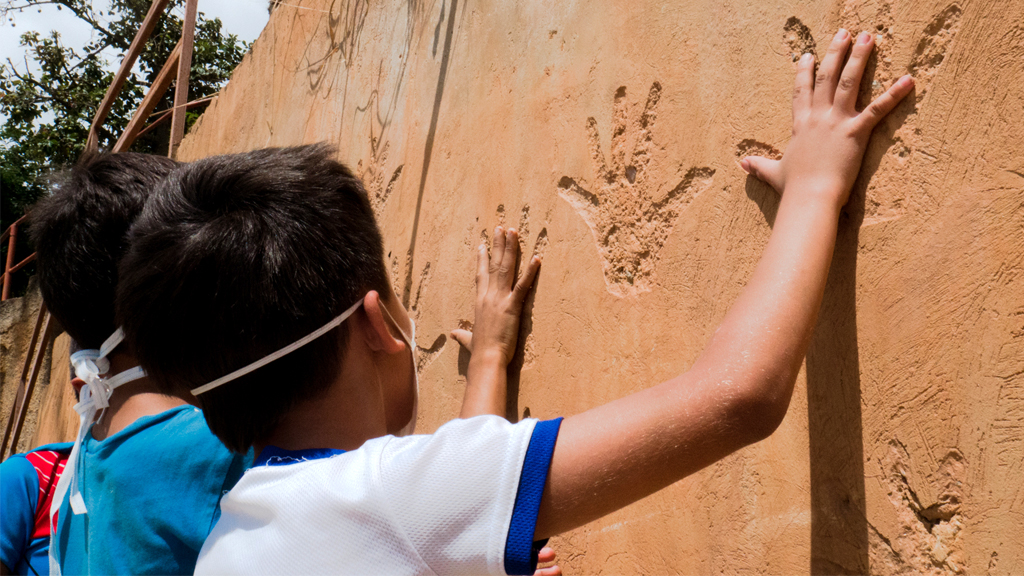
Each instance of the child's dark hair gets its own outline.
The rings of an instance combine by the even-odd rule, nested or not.
[[[323,144],[212,157],[176,169],[150,199],[131,232],[132,247],[122,263],[118,300],[119,316],[137,357],[159,388],[170,390],[192,389],[243,367],[315,331],[363,297],[368,290],[377,290],[387,299],[391,289],[383,258],[383,245],[366,192],[358,179],[334,158],[334,149]],[[268,365],[198,396],[209,426],[228,448],[241,452],[266,439],[283,416],[298,402],[314,399],[326,391],[340,370],[348,327],[344,325]]]
[[[46,306],[80,348],[98,348],[115,329],[115,295],[118,282],[118,263],[128,249],[128,230],[142,210],[145,201],[158,184],[177,164],[166,157],[133,153],[89,155],[80,160],[74,167],[51,177],[51,195],[38,202],[31,210],[29,232],[37,253],[37,277]]]

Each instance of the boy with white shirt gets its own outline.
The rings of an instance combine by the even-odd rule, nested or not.
[[[816,320],[840,217],[872,129],[914,86],[909,76],[902,78],[861,113],[854,106],[873,38],[862,33],[844,67],[852,36],[840,30],[815,76],[813,55],[805,55],[798,65],[794,111],[794,136],[781,161],[748,157],[740,165],[783,194],[773,233],[752,279],[692,368],[674,379],[564,420],[508,422],[492,415],[453,421],[427,436],[403,436],[415,422],[417,391],[412,322],[388,283],[379,234],[363,186],[322,147],[270,150],[204,159],[172,174],[148,204],[132,232],[132,250],[123,263],[118,304],[127,334],[143,366],[155,379],[190,387],[199,396],[211,429],[235,451],[255,446],[258,462],[222,501],[223,516],[204,546],[197,568],[199,574],[255,572],[445,574],[532,573],[534,541],[577,527],[646,496],[771,433],[783,419]],[[519,249],[514,232],[498,229],[490,255],[481,247],[468,396],[477,383],[502,376],[514,350],[522,299],[540,262],[533,258],[517,284],[514,271]]]

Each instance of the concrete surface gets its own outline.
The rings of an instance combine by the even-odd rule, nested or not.
[[[572,414],[662,381],[688,368],[752,272],[770,232],[777,204],[774,192],[740,172],[735,159],[747,153],[779,154],[789,138],[793,58],[808,49],[820,52],[838,27],[878,34],[878,52],[862,88],[864,102],[908,69],[918,80],[917,90],[875,131],[851,202],[844,212],[822,316],[787,418],[774,436],[626,509],[552,541],[568,574],[764,573],[1021,574],[1024,566],[1024,344],[1024,0],[641,1],[615,4],[430,1],[295,0],[278,4],[265,31],[181,147],[183,158],[329,140],[366,181],[383,228],[396,288],[417,319],[423,392],[420,430],[429,431],[458,414],[467,356],[446,334],[472,319],[473,248],[499,223],[520,227],[525,245],[545,257],[514,365],[509,413],[545,418]]]
[[[34,276],[24,296],[10,299],[0,303],[0,435],[12,417],[25,362],[42,299]],[[25,414],[20,435],[15,450],[8,453],[23,452],[38,445],[34,441],[34,436],[39,425],[41,409],[49,391],[52,345],[48,345]]]

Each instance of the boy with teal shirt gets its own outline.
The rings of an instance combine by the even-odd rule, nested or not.
[[[76,407],[83,419],[78,442],[56,487],[50,511],[50,545],[35,542],[34,557],[48,547],[51,572],[69,574],[192,574],[201,545],[219,516],[219,498],[236,483],[252,457],[230,452],[208,429],[201,411],[189,403],[189,394],[167,394],[155,388],[136,366],[130,350],[107,337],[115,332],[114,305],[118,262],[127,249],[127,232],[150,193],[177,163],[159,156],[126,153],[89,156],[56,181],[53,194],[34,207],[31,216],[31,233],[36,246],[40,287],[48,309],[72,337],[72,359],[77,375],[72,381],[82,400]],[[20,529],[5,509],[2,526],[5,537]],[[20,493],[28,479],[22,464]],[[46,573],[40,566],[32,565],[33,573]],[[3,463],[6,485],[8,462]]]
[[[431,435],[403,436],[414,417],[417,397],[413,323],[388,283],[379,234],[362,185],[322,149],[267,150],[202,160],[173,174],[154,194],[132,232],[132,250],[123,262],[117,309],[140,361],[160,385],[189,387],[198,395],[211,429],[234,450],[256,447],[257,463],[222,500],[223,515],[202,550],[196,574],[265,572],[434,574],[531,572],[530,542],[570,530],[635,502],[774,432],[785,416],[823,295],[841,210],[857,175],[871,131],[914,86],[909,76],[900,79],[862,112],[856,109],[857,94],[874,39],[838,32],[816,74],[813,54],[799,60],[793,103],[793,137],[782,159],[743,158],[741,169],[775,187],[782,197],[772,234],[754,274],[693,366],[676,378],[560,421],[507,423],[488,415],[450,422]],[[481,246],[468,387],[502,376],[515,348],[522,292],[513,281],[518,249],[515,232],[497,229],[490,257]]]

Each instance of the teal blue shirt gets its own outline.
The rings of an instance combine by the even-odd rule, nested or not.
[[[151,416],[141,418],[123,430],[100,442],[88,434],[79,455],[79,484],[88,512],[81,515],[72,514],[67,496],[62,502],[58,518],[56,554],[64,575],[89,574],[192,574],[202,545],[220,515],[219,502],[222,495],[234,486],[252,460],[251,453],[245,456],[231,453],[210,431],[200,409],[185,405]]]

